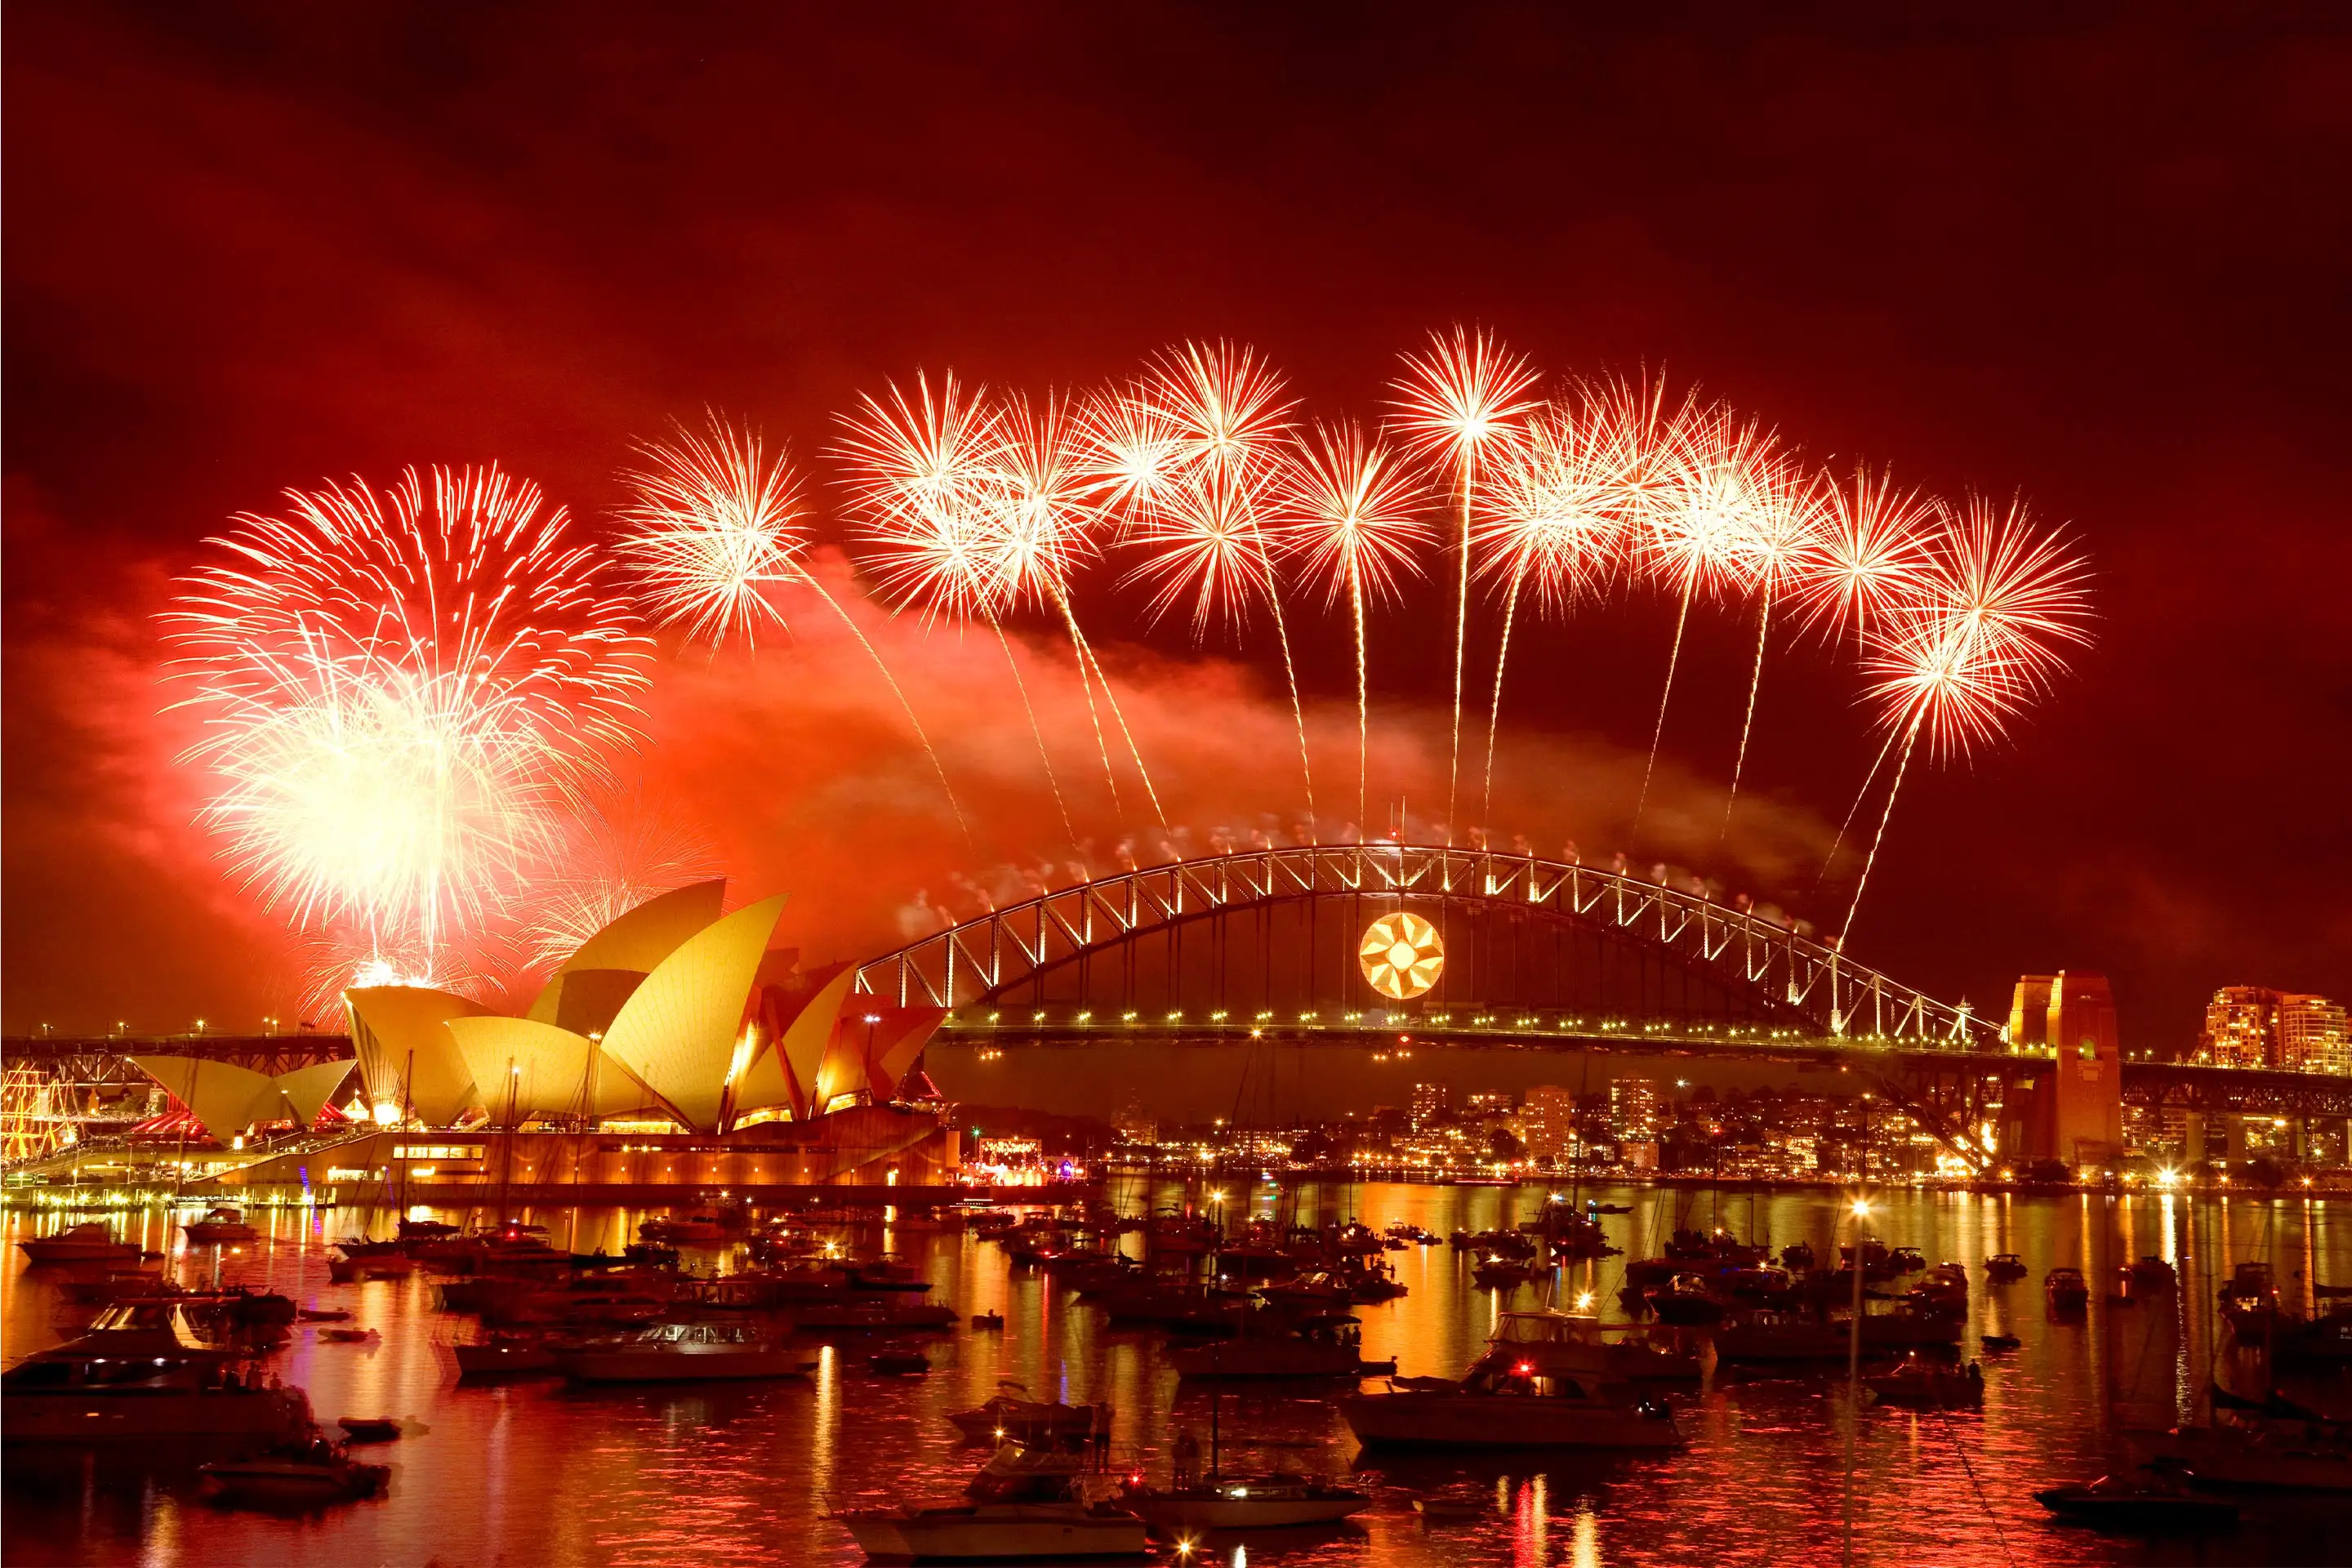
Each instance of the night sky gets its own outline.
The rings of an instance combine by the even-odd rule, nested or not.
[[[292,484],[494,458],[604,528],[631,441],[717,406],[789,441],[836,537],[824,449],[855,394],[921,367],[1034,390],[1101,384],[1179,338],[1237,337],[1272,355],[1315,413],[1375,417],[1397,353],[1457,320],[1491,326],[1554,375],[1649,369],[1753,411],[1821,459],[1865,457],[1943,494],[2021,495],[2094,563],[2097,643],[2006,743],[1907,782],[1853,944],[1856,956],[1936,994],[2001,1008],[2020,971],[2105,970],[2131,1047],[2186,1045],[2210,989],[2235,982],[2352,994],[2352,545],[2344,469],[2352,416],[2352,33],[2317,7],[2242,6],[2200,28],[2082,5],[2009,28],[1891,5],[1758,33],[1725,18],[1598,31],[1553,6],[937,7],[904,27],[851,7],[125,7],[15,4],[5,24],[5,1024],[165,1029],[281,1006],[303,963],[276,917],[224,877],[200,828],[151,618],[206,535]],[[641,775],[707,831],[747,891],[793,891],[788,930],[814,956],[881,952],[906,919],[1066,851],[993,647],[872,621],[977,807],[972,847],[945,824],[888,707],[822,626],[747,658],[671,655],[657,673]],[[1748,766],[1758,816],[1721,854],[1671,824],[1705,820],[1735,749],[1753,619],[1726,608],[1698,615],[1668,731],[1667,841],[1625,847],[1701,868],[1834,927],[1852,870],[1814,889],[1820,854],[1874,754],[1851,664],[1811,647],[1775,654]],[[1622,779],[1648,742],[1675,605],[1646,591],[1525,636],[1515,656],[1496,831],[1600,858],[1626,843]],[[1296,814],[1271,638],[1191,645],[1097,569],[1080,599],[1194,837]],[[1373,628],[1386,799],[1422,816],[1451,679],[1446,600],[1428,587]],[[1318,784],[1352,797],[1352,662],[1342,622],[1303,612],[1302,671],[1318,706]],[[1070,703],[1066,658],[1042,620],[1023,640],[1045,701]],[[1090,806],[1097,869],[1123,826]]]

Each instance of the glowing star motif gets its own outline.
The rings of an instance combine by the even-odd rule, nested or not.
[[[1381,917],[1367,928],[1359,949],[1360,963],[1367,982],[1381,994],[1399,1001],[1417,998],[1433,989],[1445,965],[1442,940],[1434,925],[1416,914],[1400,911]]]

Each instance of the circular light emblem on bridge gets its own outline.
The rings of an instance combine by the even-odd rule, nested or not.
[[[1434,925],[1420,916],[1402,910],[1378,918],[1367,928],[1360,946],[1360,965],[1368,983],[1382,995],[1400,1001],[1420,997],[1433,987],[1443,972],[1444,960],[1442,939]]]

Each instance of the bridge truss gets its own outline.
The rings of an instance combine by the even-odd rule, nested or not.
[[[2000,1050],[1999,1031],[1963,1005],[1948,1005],[1861,965],[1785,924],[1694,891],[1591,868],[1490,850],[1381,844],[1269,848],[1134,869],[1044,894],[941,931],[861,966],[855,989],[901,1005],[1060,1007],[1094,1016],[1109,1007],[1124,1021],[1182,1025],[1283,1016],[1380,1025],[1450,1023],[1464,1017],[1555,1031],[1633,1019],[1750,1033],[1777,1032],[1955,1052]],[[1417,1005],[1400,1007],[1374,995],[1356,970],[1355,940],[1372,918],[1400,908],[1428,917],[1445,938],[1448,964],[1435,989]]]

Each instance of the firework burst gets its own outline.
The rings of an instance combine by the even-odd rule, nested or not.
[[[540,490],[490,468],[410,471],[381,496],[360,482],[288,493],[285,516],[242,515],[212,545],[222,554],[184,579],[162,623],[174,652],[169,673],[195,686],[181,704],[203,712],[207,732],[192,752],[219,781],[204,817],[224,837],[228,860],[300,928],[331,921],[363,927],[370,958],[394,952],[428,973],[446,939],[503,908],[532,860],[546,850],[551,814],[600,768],[606,750],[633,743],[649,648],[628,601],[612,591],[591,549],[571,540],[563,509],[543,509]]]
[[[1489,468],[1489,510],[1477,535],[1486,557],[1481,572],[1504,581],[1504,612],[1489,716],[1481,821],[1489,816],[1499,708],[1517,607],[1524,593],[1532,591],[1538,610],[1565,614],[1580,598],[1597,594],[1624,562],[1629,533],[1639,516],[1645,447],[1623,416],[1624,405],[1610,395],[1588,394],[1577,401],[1549,404],[1527,421],[1525,435]]]
[[[615,551],[645,587],[656,617],[717,648],[734,632],[752,644],[761,617],[787,624],[769,590],[772,584],[798,584],[815,594],[855,638],[888,687],[934,770],[945,797],[969,844],[971,831],[935,747],[904,690],[871,641],[804,563],[810,537],[799,525],[802,487],[784,453],[768,462],[756,433],[734,428],[714,411],[707,437],[678,426],[669,442],[639,445],[647,467],[623,474],[635,494],[618,513],[623,526]]]
[[[783,616],[767,594],[768,584],[803,578],[799,563],[810,538],[798,522],[803,513],[801,486],[783,455],[766,462],[757,435],[737,430],[713,413],[707,436],[677,425],[669,442],[639,444],[646,467],[623,472],[634,494],[617,513],[622,528],[614,551],[646,588],[654,617],[716,647],[734,635],[753,643],[763,618],[782,626]]]
[[[1461,496],[1460,526],[1456,540],[1456,637],[1447,820],[1449,836],[1456,819],[1461,721],[1472,563],[1474,508],[1481,458],[1517,441],[1522,416],[1536,405],[1529,395],[1539,377],[1532,366],[1484,331],[1469,331],[1457,325],[1449,335],[1432,332],[1427,349],[1401,355],[1406,371],[1391,384],[1399,427],[1413,448],[1449,466]]]
[[[1778,505],[1788,470],[1773,435],[1754,423],[1738,420],[1727,410],[1686,405],[1673,421],[1664,460],[1665,485],[1648,511],[1643,550],[1650,577],[1677,595],[1678,614],[1669,662],[1634,819],[1637,831],[1646,804],[1692,603],[1701,594],[1711,595],[1744,587],[1749,563],[1748,542],[1767,526],[1764,521]]]
[[[1312,774],[1300,690],[1265,514],[1282,489],[1291,408],[1283,380],[1252,348],[1221,342],[1212,344],[1189,342],[1163,353],[1137,386],[1139,417],[1167,433],[1171,446],[1162,464],[1169,478],[1158,500],[1129,524],[1129,538],[1150,552],[1130,577],[1160,581],[1153,614],[1163,615],[1189,591],[1194,595],[1193,634],[1202,636],[1213,613],[1221,609],[1236,629],[1245,622],[1254,595],[1264,594],[1282,658],[1300,753],[1310,837],[1315,818]]]
[[[1916,742],[1924,735],[1938,758],[2002,738],[2011,719],[2046,691],[2065,668],[2066,648],[2089,644],[2086,566],[2058,537],[2040,531],[2020,504],[2004,510],[1973,499],[1933,542],[1918,589],[1868,641],[1869,694],[1890,737],[1901,735],[1898,765],[1844,924],[1850,933]]]
[[[1431,532],[1413,512],[1423,487],[1389,452],[1351,424],[1331,428],[1316,426],[1311,440],[1300,442],[1281,501],[1288,521],[1281,531],[1281,542],[1297,555],[1306,574],[1325,583],[1328,604],[1346,595],[1354,635],[1359,706],[1359,783],[1357,821],[1361,837],[1368,804],[1369,714],[1367,603],[1391,594],[1399,573],[1418,574],[1414,554]]]

